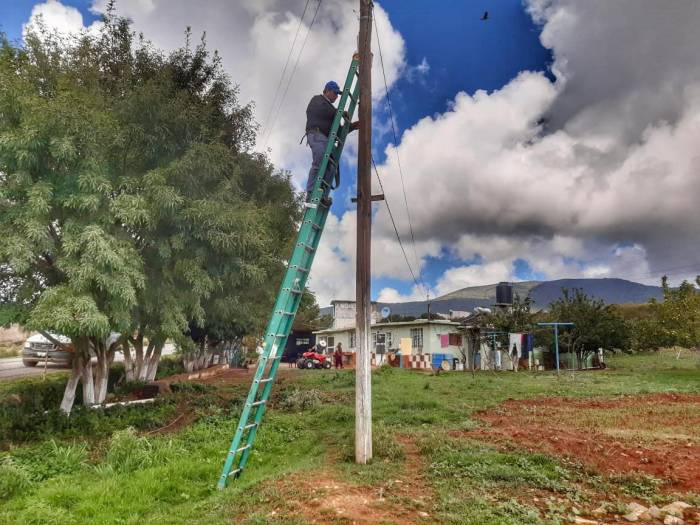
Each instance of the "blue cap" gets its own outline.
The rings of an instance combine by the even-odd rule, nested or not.
[[[339,86],[335,81],[330,81],[325,84],[324,91],[329,90],[335,92],[336,94],[340,94],[343,92],[342,91]]]

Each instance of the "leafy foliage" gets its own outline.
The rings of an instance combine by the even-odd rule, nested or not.
[[[670,288],[666,276],[662,280],[664,299],[661,303],[653,299],[648,303],[649,315],[631,322],[633,347],[638,350],[649,349],[657,349],[662,347],[679,346],[687,348],[695,348],[700,346],[700,294],[697,287],[686,280],[677,288]],[[700,276],[696,280],[696,285],[700,287]]]
[[[167,55],[132,33],[127,20],[116,17],[110,9],[98,34],[61,38],[40,27],[27,34],[25,47],[16,47],[0,34],[0,205],[0,323],[18,322],[31,328],[69,335],[85,362],[90,344],[95,348],[103,371],[117,347],[106,347],[104,341],[111,332],[126,334],[122,343],[128,367],[141,367],[137,379],[152,378],[165,339],[179,336],[192,326],[203,327],[221,339],[261,331],[264,314],[272,302],[300,210],[287,173],[276,173],[266,157],[250,152],[256,131],[251,106],[238,103],[238,89],[224,73],[218,54],[209,52],[204,39],[194,47],[187,30],[184,46]],[[148,340],[147,355],[143,355],[143,339]]]
[[[626,324],[613,305],[607,305],[601,300],[590,297],[580,289],[571,290],[563,289],[561,298],[550,304],[550,316],[553,321],[566,322],[573,322],[574,326],[560,332],[560,343],[576,354],[580,363],[584,362],[589,354],[596,352],[598,348],[611,349],[623,349],[629,346],[629,338]]]

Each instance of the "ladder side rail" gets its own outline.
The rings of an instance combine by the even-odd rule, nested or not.
[[[253,422],[255,426],[251,428],[248,434],[246,442],[248,446],[245,450],[243,450],[239,459],[238,464],[239,473],[245,468],[252,449],[252,445],[254,441],[266,410],[267,404],[257,405],[257,410]],[[276,359],[272,362],[269,377],[276,377],[277,369],[281,360],[280,359]],[[262,399],[267,400],[269,396],[272,387],[273,381],[265,383],[263,393]]]
[[[263,351],[232,442],[219,483],[219,488],[223,488],[237,456],[239,466],[235,471],[235,477],[239,476],[247,463],[256,434],[266,409],[266,404],[296,315],[328,214],[328,207],[317,207],[316,210],[307,209],[283,278],[271,318],[267,327]],[[332,126],[331,133],[333,140],[329,140],[324,157],[319,168],[312,195],[312,202],[320,202],[319,189],[323,196],[331,191],[329,185],[324,188],[322,183],[331,158],[337,169],[345,140],[349,131],[350,121],[343,116],[343,109],[349,99],[348,114],[351,120],[358,99],[359,83],[355,82],[352,97],[350,93],[353,82],[357,80],[359,62],[354,56]],[[260,400],[256,402],[259,386],[269,364],[269,369]],[[248,433],[246,440],[247,447],[238,448],[247,429]],[[253,425],[247,424],[255,407]]]
[[[245,467],[252,451],[252,446],[267,408],[267,402],[256,406],[252,422],[254,425],[249,431],[245,441],[247,446],[242,450],[238,460],[236,478],[240,474]],[[272,359],[267,377],[274,380],[276,376],[283,352],[288,335],[280,338],[278,349],[282,348],[278,355],[271,355]],[[293,325],[293,316],[287,316],[280,320],[280,325],[277,329],[279,334],[289,334]],[[297,312],[301,299],[301,295],[293,294],[288,294],[288,303],[283,306],[291,312]],[[260,401],[268,401],[274,381],[268,381],[264,384]],[[312,260],[304,261],[304,264],[311,264]]]

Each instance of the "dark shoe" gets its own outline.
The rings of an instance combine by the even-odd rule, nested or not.
[[[321,205],[322,205],[325,207],[330,208],[333,202],[331,197],[322,197],[320,201]]]

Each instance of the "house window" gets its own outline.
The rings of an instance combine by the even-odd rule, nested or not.
[[[296,345],[299,346],[305,346],[309,345],[310,341],[308,337],[304,338],[296,338]]]
[[[349,348],[355,348],[356,346],[356,334],[355,330],[351,330],[349,334]]]
[[[454,346],[461,346],[462,344],[462,338],[461,334],[451,333],[449,335],[449,345]]]
[[[412,345],[414,349],[422,349],[423,345],[423,328],[411,328],[410,333],[412,340]]]
[[[387,350],[392,348],[392,334],[389,332],[388,331],[385,335],[385,342]]]
[[[376,353],[381,354],[385,353],[386,347],[386,333],[377,333],[373,334],[374,344],[374,348]]]

